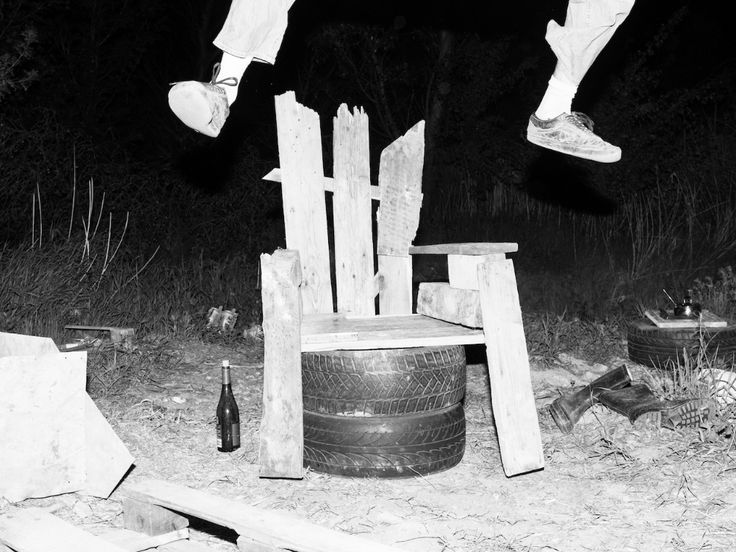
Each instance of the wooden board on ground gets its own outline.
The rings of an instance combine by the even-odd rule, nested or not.
[[[512,253],[518,251],[518,244],[514,243],[456,243],[442,244],[418,246],[414,245],[409,248],[409,254],[423,254],[446,255],[452,254],[459,255],[483,255],[503,253]]]
[[[293,514],[271,511],[247,505],[237,501],[159,480],[146,480],[124,484],[123,493],[137,500],[147,501],[162,507],[233,529],[239,534],[257,539],[261,544],[301,552],[399,552],[398,548],[320,526],[304,520]]]
[[[373,317],[349,317],[338,314],[331,315],[305,315],[302,322],[302,333],[301,348],[302,352],[344,349],[371,349],[413,347],[474,344],[484,343],[484,330],[467,328],[418,314],[400,315],[380,315]]]
[[[90,397],[85,394],[85,482],[79,493],[107,499],[133,463],[134,459],[120,438],[116,434]]]
[[[544,458],[538,419],[531,383],[530,368],[513,265],[511,260],[497,261],[488,260],[478,267],[478,277],[485,335],[493,414],[496,425],[503,467],[507,477],[544,468]]]
[[[135,332],[134,328],[126,327],[96,326],[80,325],[67,325],[64,329],[78,331],[102,331],[109,332],[111,341],[115,343],[124,343],[132,344],[134,339]]]
[[[260,445],[260,477],[302,478],[303,474],[303,407],[301,373],[300,327],[302,315],[300,288],[301,279],[299,252],[291,250],[277,250],[271,255],[261,255],[264,356],[263,413],[259,435]]]
[[[0,357],[51,354],[59,353],[59,349],[55,345],[53,340],[47,337],[41,337],[19,334],[0,332]]]
[[[362,315],[375,315],[375,309],[373,277],[375,272],[373,259],[372,216],[372,204],[370,194],[370,179],[368,117],[362,110],[356,108],[351,115],[346,105],[342,104],[334,121],[333,141],[334,175],[333,213],[336,292],[337,298],[337,311]]]
[[[91,534],[57,517],[38,508],[16,508],[8,511],[0,517],[0,542],[19,552],[128,552],[126,549]]]
[[[0,359],[0,495],[13,502],[30,497],[43,497],[82,489],[85,482],[85,404],[86,352],[57,353],[32,356],[7,356]]]
[[[707,310],[703,310],[700,317],[691,319],[663,318],[659,312],[652,310],[647,310],[644,315],[658,327],[667,328],[710,328],[727,327],[728,321]]]
[[[420,283],[417,299],[417,313],[439,319],[448,322],[474,328],[482,328],[483,322],[478,291],[469,289],[458,289],[445,282],[434,282],[432,283]]]
[[[331,279],[330,272],[326,209],[323,182],[324,175],[319,114],[296,102],[294,91],[276,97],[276,108],[278,143],[281,167],[283,207],[287,248],[300,251],[303,282],[302,291],[305,313],[318,312],[333,312]]]
[[[158,535],[148,535],[127,529],[113,528],[97,535],[101,538],[124,549],[129,552],[137,552],[150,549],[181,540],[188,539],[190,530],[186,527],[174,531]]]

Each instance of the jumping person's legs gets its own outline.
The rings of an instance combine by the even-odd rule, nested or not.
[[[215,66],[212,79],[209,83],[190,81],[176,83],[169,92],[169,105],[178,118],[192,129],[212,137],[217,137],[229,113],[229,107],[235,101],[244,72],[253,60],[274,64],[287,26],[287,14],[294,0],[233,0],[226,21],[213,44],[223,51],[222,60]]]
[[[621,149],[606,142],[593,133],[593,122],[585,115],[572,111],[571,105],[579,84],[595,60],[632,9],[635,0],[569,0],[565,23],[563,27],[551,20],[547,28],[546,39],[557,58],[557,63],[546,92],[537,110],[530,118],[527,130],[528,141],[543,147],[571,155],[601,162],[615,162],[621,158]]]

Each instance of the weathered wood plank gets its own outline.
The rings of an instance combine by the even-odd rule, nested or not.
[[[531,384],[530,369],[513,265],[511,260],[497,261],[488,260],[477,267],[490,382],[492,405],[498,436],[503,467],[507,477],[543,468],[544,460],[538,418]]]
[[[484,255],[502,253],[512,253],[518,251],[518,243],[471,243],[458,243],[427,245],[420,246],[414,245],[409,248],[409,254],[424,254],[447,255],[451,254],[462,255]]]
[[[372,208],[370,193],[370,159],[368,125],[368,118],[362,109],[354,109],[352,115],[346,105],[342,103],[333,122],[334,189],[333,204],[334,245],[337,304],[337,311],[362,315],[375,315],[373,279],[375,272],[373,259]]]
[[[17,552],[126,552],[126,549],[91,534],[41,509],[40,508],[17,508],[6,511],[0,518],[0,543],[5,544]]]
[[[241,535],[237,539],[237,545],[240,552],[286,552],[285,549],[261,542],[260,540],[249,537],[251,536]]]
[[[379,311],[381,315],[412,314],[412,259],[409,255],[403,256],[397,256],[378,254],[378,271],[381,281],[379,293]]]
[[[260,477],[302,478],[303,474],[303,427],[300,332],[302,313],[300,286],[302,280],[299,258],[301,253],[291,250],[277,250],[273,255],[261,254],[264,354],[263,412],[259,437],[260,441]]]
[[[434,283],[420,283],[417,300],[417,313],[455,324],[459,324],[473,328],[481,328],[483,323],[478,290],[453,288],[449,283],[441,282]]]
[[[276,109],[278,144],[282,177],[282,192],[287,248],[299,251],[303,281],[302,290],[304,312],[333,312],[332,294],[327,231],[327,220],[323,182],[324,176],[319,114],[296,102],[294,91],[276,97]]]
[[[703,310],[700,317],[691,319],[680,319],[672,318],[664,319],[658,312],[651,310],[646,310],[644,314],[650,320],[658,327],[667,328],[695,328],[702,327],[706,328],[713,327],[727,327],[728,321],[720,317],[707,310]]]
[[[302,351],[319,351],[344,349],[369,349],[475,344],[484,343],[484,332],[479,329],[473,329],[416,314],[406,315],[381,315],[373,317],[347,317],[335,314],[331,317],[305,315],[302,326]]]
[[[189,529],[186,527],[181,529],[158,535],[147,535],[139,532],[126,529],[115,528],[111,528],[103,533],[98,534],[99,537],[124,549],[129,552],[138,552],[165,545],[174,542],[189,538]]]
[[[240,502],[159,480],[146,480],[125,485],[123,492],[139,500],[147,500],[158,505],[230,528],[245,536],[254,534],[260,544],[301,552],[399,552],[398,548],[360,537],[325,528],[302,519],[296,516],[246,505]]]
[[[495,253],[497,254],[479,255],[463,255],[451,254],[447,255],[448,269],[448,278],[450,287],[455,288],[469,290],[478,290],[477,268],[479,264],[483,262],[487,259],[498,260],[506,259],[504,253]]]
[[[41,497],[76,491],[85,485],[85,402],[88,398],[85,389],[87,352],[61,353],[57,352],[30,356],[5,356],[0,359],[0,495],[14,502],[30,497]],[[29,340],[25,354],[32,355],[36,342]],[[11,347],[5,351],[18,350]],[[42,343],[41,350],[46,350]],[[34,467],[43,469],[28,469]]]
[[[144,500],[139,500],[129,497],[123,497],[123,528],[150,536],[155,536],[168,534],[188,527],[189,523],[188,519],[176,513]]]
[[[381,154],[379,170],[379,186],[381,193],[381,200],[377,222],[377,254],[382,255],[406,256],[417,231],[422,200],[421,188],[424,159],[424,121],[420,121],[404,135],[385,148]]]
[[[281,183],[282,181],[282,177],[280,168],[274,168],[261,178],[264,180]],[[334,192],[334,178],[324,176],[322,182],[325,192]],[[372,185],[370,187],[370,195],[372,200],[380,201],[380,187]]]
[[[116,434],[90,397],[85,395],[85,459],[86,475],[84,484],[79,494],[91,495],[101,498],[108,498],[124,476],[134,461],[134,459],[122,441]]]

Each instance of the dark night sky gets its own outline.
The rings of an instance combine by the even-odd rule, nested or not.
[[[248,155],[270,164],[276,155],[273,95],[295,88],[299,97],[305,67],[317,60],[319,83],[299,98],[329,119],[341,101],[366,107],[373,125],[373,108],[361,90],[326,70],[333,68],[336,54],[323,44],[315,47],[314,37],[342,22],[404,36],[421,30],[425,47],[440,30],[452,30],[460,40],[475,40],[477,59],[470,60],[467,71],[451,74],[455,104],[446,110],[448,124],[441,130],[449,148],[477,147],[483,170],[502,179],[516,170],[514,152],[502,149],[517,138],[542,95],[555,61],[543,37],[550,18],[563,22],[566,0],[494,2],[483,0],[429,1],[375,0],[297,0],[290,13],[290,24],[275,67],[256,64],[246,74],[246,81],[221,137],[214,141],[187,130],[169,111],[166,98],[171,81],[208,79],[220,53],[212,44],[230,6],[227,0],[182,0],[174,2],[91,0],[16,0],[0,4],[0,47],[7,52],[26,25],[38,31],[38,42],[23,67],[38,70],[39,78],[25,91],[19,89],[0,101],[0,141],[14,145],[0,157],[6,181],[18,182],[19,192],[6,185],[4,190],[11,202],[36,181],[67,183],[71,151],[75,145],[80,181],[92,175],[114,187],[113,179],[137,171],[146,177],[128,177],[147,191],[154,179],[167,192],[172,174],[177,171],[201,188],[216,191],[226,187],[234,164]],[[663,104],[695,90],[688,106],[700,103],[723,110],[733,109],[735,50],[730,21],[710,2],[640,0],[584,81],[574,107],[593,114],[617,138],[628,140],[648,132],[656,137],[636,147],[649,152],[657,143],[656,133],[670,133],[679,123]],[[652,108],[642,116],[650,122],[669,117],[667,124],[653,129],[632,126],[611,110],[613,83],[649,45],[654,51],[644,76],[657,84],[657,98],[632,94],[623,110],[632,108],[631,102],[652,102]],[[395,86],[398,99],[410,92],[413,77],[426,78],[428,57],[416,56],[417,66]],[[503,40],[511,41],[504,66],[492,71],[482,58]],[[518,65],[534,58],[533,67],[518,81],[503,81]],[[674,14],[686,7],[685,18],[670,32],[661,32]],[[608,172],[633,170],[629,157]],[[534,150],[520,143],[521,158]],[[675,98],[667,98],[666,91],[675,90]],[[423,115],[416,110],[406,120]],[[493,90],[494,83],[509,90]],[[469,109],[486,101],[474,113]],[[53,189],[66,190],[66,183]]]

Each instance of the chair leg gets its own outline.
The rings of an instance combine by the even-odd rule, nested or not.
[[[299,253],[294,250],[277,250],[273,255],[261,254],[264,352],[263,414],[260,431],[260,477],[287,478],[303,478],[303,411],[301,365],[301,324],[302,312],[300,292],[301,276]]]
[[[507,477],[544,468],[544,460],[538,418],[531,383],[529,362],[513,265],[511,260],[495,260],[488,258],[478,266],[478,278],[489,373],[492,405],[504,471]]]

